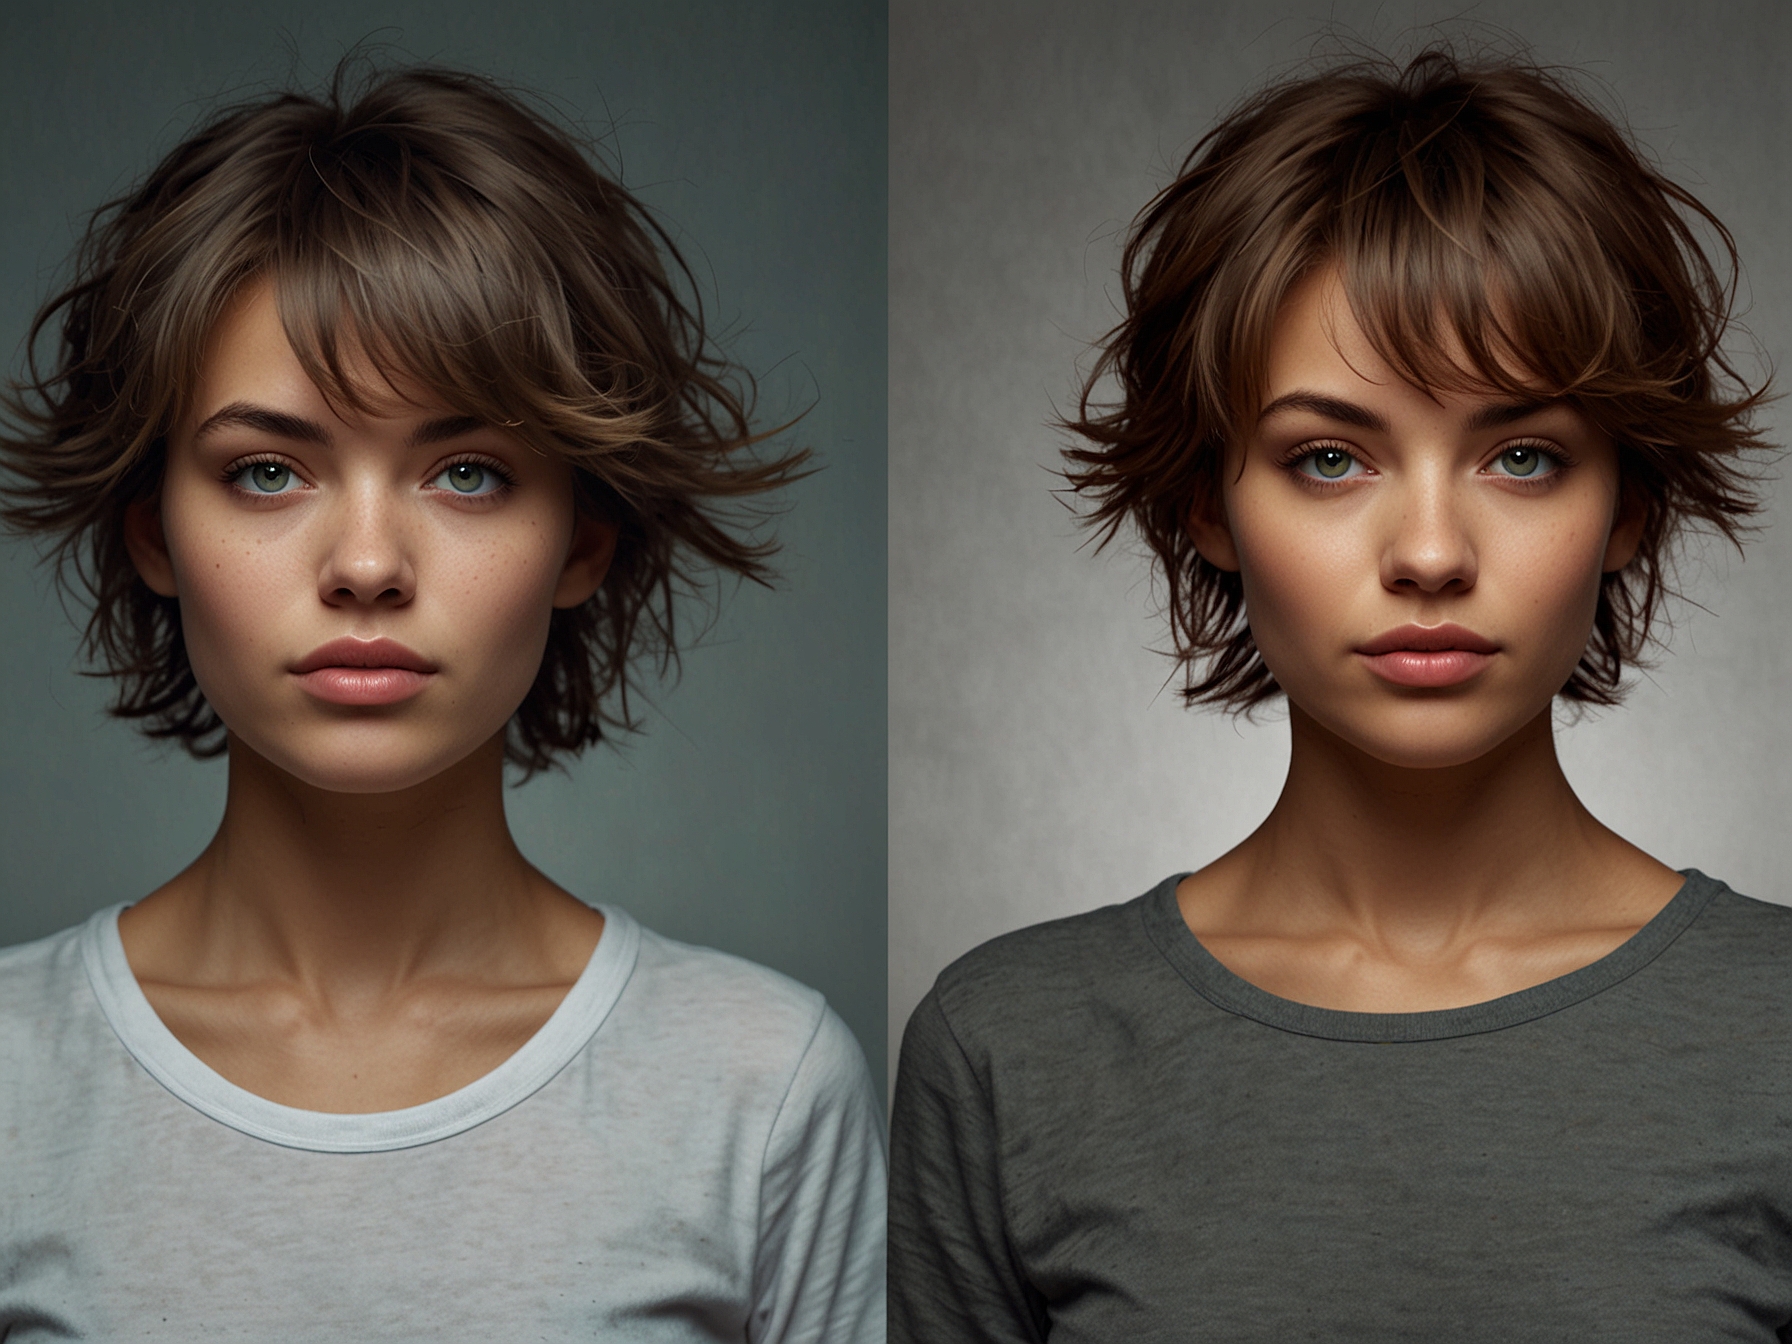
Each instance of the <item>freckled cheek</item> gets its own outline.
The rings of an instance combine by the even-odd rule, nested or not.
[[[525,690],[534,680],[550,622],[552,597],[559,571],[557,557],[540,546],[496,543],[444,557],[440,590],[443,606],[464,636],[478,636],[466,650],[485,668],[485,675],[508,684],[520,681]]]
[[[300,651],[290,647],[296,613],[316,603],[316,576],[289,547],[225,530],[174,525],[168,527],[170,552],[174,560],[184,643],[200,689],[220,712],[249,693],[271,667],[281,667]]]

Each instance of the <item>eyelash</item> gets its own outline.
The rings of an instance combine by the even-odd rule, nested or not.
[[[1331,480],[1300,470],[1301,465],[1322,452],[1333,451],[1342,453],[1360,466],[1363,465],[1359,456],[1345,444],[1333,441],[1307,441],[1298,445],[1283,456],[1278,465],[1303,482],[1322,489],[1331,489],[1346,483],[1346,478]]]
[[[428,487],[470,502],[488,503],[506,496],[516,486],[516,477],[505,464],[493,458],[477,453],[466,453],[443,461],[426,477],[426,485],[457,465],[474,465],[492,474],[499,482],[494,490],[482,495],[462,495],[452,489],[442,490],[432,486]]]
[[[1333,490],[1361,478],[1360,474],[1331,480],[1299,469],[1301,464],[1326,451],[1340,452],[1368,470],[1359,453],[1342,441],[1304,441],[1292,449],[1278,462],[1278,466],[1308,485],[1323,490]],[[1521,439],[1502,445],[1499,453],[1487,465],[1495,464],[1505,453],[1515,449],[1530,449],[1553,464],[1551,469],[1539,476],[1529,477],[1487,472],[1512,484],[1529,489],[1539,488],[1573,463],[1566,453],[1554,443],[1541,440]]]
[[[1558,446],[1548,441],[1529,439],[1520,439],[1502,446],[1500,452],[1488,465],[1496,464],[1506,453],[1516,449],[1527,449],[1533,451],[1550,463],[1550,469],[1539,476],[1523,477],[1497,473],[1503,480],[1524,488],[1540,488],[1553,481],[1558,474],[1573,464],[1572,459]]]
[[[305,480],[289,461],[277,454],[260,453],[233,460],[220,474],[220,478],[226,485],[247,498],[256,499],[278,498],[293,491],[285,491],[274,493],[254,491],[242,484],[240,478],[249,470],[257,465],[272,464],[286,467],[301,483]]]
[[[442,463],[426,477],[426,485],[454,466],[465,464],[475,465],[497,477],[497,488],[484,495],[467,495],[458,497],[469,500],[488,501],[502,497],[515,487],[516,479],[511,470],[500,461],[478,453],[456,455]],[[249,470],[257,465],[274,464],[286,467],[300,482],[305,480],[290,461],[277,454],[261,453],[235,459],[220,472],[221,481],[247,497],[259,499],[278,498],[293,491],[263,492],[249,490],[240,483],[240,478]],[[441,493],[456,494],[451,489]]]

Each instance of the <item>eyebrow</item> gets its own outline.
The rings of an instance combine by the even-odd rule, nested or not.
[[[1469,418],[1467,426],[1471,431],[1502,427],[1525,419],[1559,404],[1561,399],[1540,399],[1531,401],[1493,403],[1482,407]]]
[[[231,427],[247,428],[286,439],[328,445],[331,441],[328,431],[321,424],[287,413],[239,401],[228,404],[202,422],[195,432],[195,440],[221,429]]]
[[[1343,399],[1313,392],[1295,391],[1276,398],[1266,405],[1260,413],[1259,421],[1289,410],[1304,410],[1338,422],[1385,434],[1389,430],[1388,420],[1368,408]]]
[[[1340,398],[1308,391],[1295,391],[1274,399],[1259,413],[1259,421],[1288,410],[1304,410],[1341,423],[1380,433],[1388,433],[1389,425],[1385,418],[1369,408]],[[1510,402],[1497,402],[1482,406],[1468,418],[1466,428],[1472,432],[1501,427],[1520,421],[1559,404],[1559,398]]]
[[[228,404],[207,418],[195,431],[196,440],[226,427],[246,428],[293,441],[313,443],[328,447],[333,441],[329,430],[318,422],[270,408],[239,401]],[[426,421],[416,427],[407,438],[406,447],[418,447],[451,440],[485,427],[484,422],[475,417],[463,415],[450,415]]]

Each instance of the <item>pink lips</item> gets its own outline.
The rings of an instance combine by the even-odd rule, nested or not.
[[[1464,627],[1451,624],[1430,627],[1408,624],[1380,635],[1355,650],[1378,676],[1395,685],[1419,688],[1438,688],[1459,685],[1482,671],[1500,647]]]
[[[321,645],[290,668],[310,694],[329,703],[362,706],[395,704],[410,698],[422,690],[437,672],[435,665],[396,641],[383,638],[365,641],[344,636]]]

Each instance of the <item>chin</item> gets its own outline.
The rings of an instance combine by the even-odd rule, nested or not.
[[[1498,743],[1466,743],[1448,738],[1422,742],[1362,743],[1359,748],[1384,764],[1400,769],[1415,770],[1442,770],[1468,765],[1486,756]]]
[[[301,782],[321,792],[368,796],[399,793],[427,783],[458,762],[422,762],[408,766],[401,764],[370,768],[361,763],[334,768],[328,764],[312,767],[301,764],[296,768],[282,765],[283,769]]]
[[[417,724],[355,724],[313,732],[283,740],[236,739],[281,772],[314,789],[332,793],[367,795],[396,793],[425,784],[466,761],[492,737],[492,733],[446,741],[420,732]]]
[[[1311,716],[1341,742],[1384,764],[1400,769],[1435,770],[1464,766],[1483,759],[1509,741],[1537,716],[1529,707],[1514,707],[1504,714],[1477,698],[1464,697],[1378,706],[1370,713]]]

